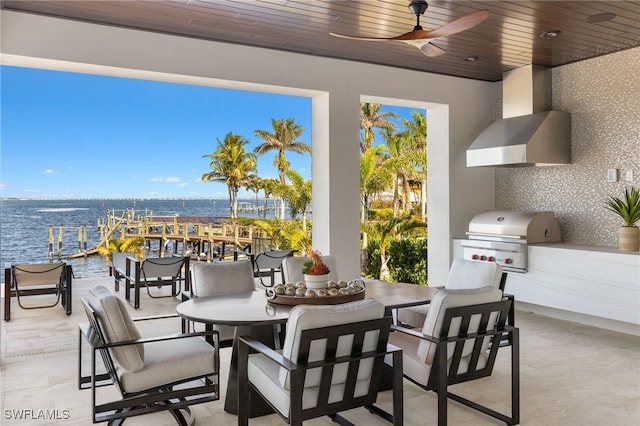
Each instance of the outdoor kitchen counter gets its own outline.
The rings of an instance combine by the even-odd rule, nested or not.
[[[623,255],[627,255],[636,256],[640,257],[640,251],[621,251],[614,247],[602,246],[584,245],[572,244],[559,242],[557,243],[547,243],[533,244],[529,246],[539,247],[556,248],[570,250],[576,250],[596,252],[611,253],[617,253]]]
[[[569,313],[578,314],[577,317],[558,315],[550,315],[585,323],[640,335],[640,252],[622,252],[612,247],[587,246],[562,243],[529,244],[528,251],[528,273],[510,273],[506,285],[506,292],[514,295],[517,302],[522,302],[528,305],[523,309],[535,312],[538,307]],[[538,313],[549,314],[545,309],[537,309]]]

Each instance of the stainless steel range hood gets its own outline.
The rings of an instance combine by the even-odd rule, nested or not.
[[[549,68],[531,65],[505,72],[503,80],[503,119],[495,121],[479,134],[467,151],[467,167],[486,166],[536,166],[566,164],[570,164],[570,141],[571,137],[569,113],[561,111],[551,111],[551,77]]]

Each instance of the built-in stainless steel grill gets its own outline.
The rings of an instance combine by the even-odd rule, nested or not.
[[[540,212],[495,210],[479,213],[471,220],[467,234],[468,239],[462,240],[463,258],[473,260],[498,262],[506,271],[521,272],[526,272],[528,267],[527,254],[528,244],[552,242],[561,242],[560,226],[553,212],[544,211]]]

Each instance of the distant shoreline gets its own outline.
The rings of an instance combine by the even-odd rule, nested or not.
[[[11,197],[0,197],[0,201],[181,201],[185,200],[202,201],[228,201],[228,198],[222,197],[218,198],[212,197],[134,197],[112,198],[33,198]],[[254,198],[251,197],[247,198],[238,198],[239,201],[265,201],[265,198]],[[273,200],[272,198],[267,200]]]

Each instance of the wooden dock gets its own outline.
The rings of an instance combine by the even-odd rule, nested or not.
[[[86,231],[78,230],[78,252],[64,258],[76,258],[98,253],[98,247],[107,245],[111,239],[123,239],[140,238],[144,240],[145,247],[150,251],[157,251],[160,256],[169,253],[191,255],[201,260],[211,260],[215,257],[230,256],[237,249],[244,249],[256,240],[265,238],[264,232],[261,228],[253,226],[241,226],[227,218],[169,216],[137,215],[133,209],[129,209],[122,211],[109,210],[105,221],[99,221],[98,230],[100,237],[100,243],[95,247],[87,249],[86,244]],[[49,256],[53,257],[53,231],[50,226],[49,235]],[[62,246],[62,230],[60,230],[58,247]]]

